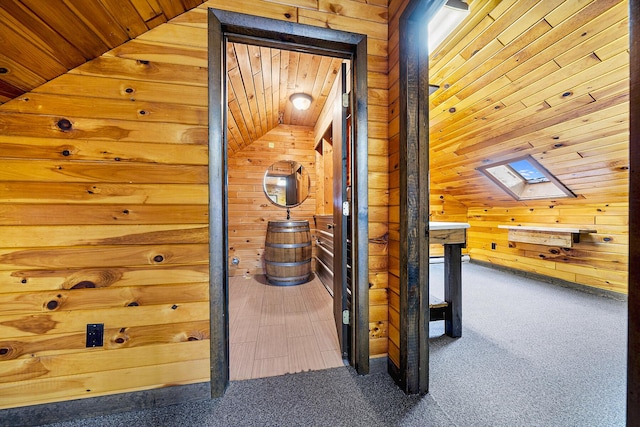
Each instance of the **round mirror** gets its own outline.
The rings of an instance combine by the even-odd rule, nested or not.
[[[265,174],[263,182],[263,190],[268,199],[274,204],[281,207],[286,208],[294,207],[299,205],[305,201],[309,195],[310,187],[310,180],[309,175],[305,168],[299,163],[291,160],[277,161],[269,167]]]

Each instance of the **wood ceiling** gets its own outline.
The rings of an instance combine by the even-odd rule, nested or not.
[[[204,0],[7,0],[0,3],[0,42],[3,47],[0,53],[0,104],[16,98],[75,68],[104,54],[146,61],[153,56],[153,51],[164,51],[165,60],[168,55],[185,55],[184,51],[178,51],[175,45],[187,45],[193,66],[206,67],[206,45],[189,41],[186,27],[203,30],[206,26],[206,8],[197,8]],[[239,44],[229,44],[227,53],[228,73],[228,134],[229,150],[233,153],[247,146],[281,123],[296,125],[313,126],[321,112],[340,65],[340,59]],[[307,93],[314,99],[308,111],[300,112],[293,109],[288,97],[295,92]],[[189,9],[189,14],[179,16],[181,33],[175,34],[170,31],[148,32]],[[143,36],[129,44],[125,43],[139,36]]]
[[[430,98],[430,134],[432,191],[448,193],[467,206],[531,205],[537,202],[516,202],[476,169],[481,166],[529,154],[578,195],[578,202],[627,202],[628,192],[629,66],[628,5],[626,0],[563,1],[508,0],[476,0],[471,5],[471,14],[455,34],[430,57],[430,83],[441,86]],[[556,201],[545,200],[536,203],[550,204]],[[577,201],[565,199],[567,204]]]
[[[324,106],[341,64],[341,59],[233,43],[229,43],[227,51],[228,97],[228,141],[230,148],[234,151],[248,145],[279,124],[314,126]],[[313,96],[310,108],[306,111],[295,110],[289,100],[290,95],[300,92]]]

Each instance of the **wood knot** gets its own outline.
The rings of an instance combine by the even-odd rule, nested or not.
[[[59,305],[58,301],[54,300],[50,300],[46,305],[47,309],[50,310],[54,310],[59,307],[57,306]]]
[[[290,19],[291,19],[292,15],[290,13],[286,13],[284,14],[285,18]]]
[[[208,339],[208,335],[202,331],[196,330],[192,330],[194,331],[188,331],[178,340],[183,341],[185,338],[182,337],[186,337],[186,341],[198,341],[206,339]]]
[[[67,119],[61,119],[57,122],[57,126],[60,130],[64,131],[68,131],[72,129],[72,122]]]
[[[339,14],[342,12],[343,8],[342,6],[336,4],[332,4],[330,5],[330,9],[333,13],[338,14]]]
[[[160,263],[164,261],[164,257],[161,255],[157,255],[153,258],[154,262]]]
[[[6,74],[10,71],[8,69],[4,67],[0,67],[0,74]]]
[[[120,344],[122,344],[127,340],[123,339],[125,338],[119,337],[115,339],[115,343]]]
[[[96,288],[96,284],[94,282],[90,281],[82,281],[78,283],[70,288],[71,289],[81,289],[92,288]]]

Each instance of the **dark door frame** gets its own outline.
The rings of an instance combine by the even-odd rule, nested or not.
[[[227,160],[226,55],[225,42],[232,41],[350,59],[353,67],[354,96],[353,117],[354,152],[352,185],[355,196],[352,203],[353,221],[352,243],[353,247],[353,266],[354,290],[352,312],[353,350],[351,363],[361,375],[369,372],[368,259],[368,148],[367,39],[364,35],[208,8],[209,92],[209,219],[210,329],[211,351],[210,355],[211,385],[211,394],[214,398],[223,395],[229,382],[228,297],[228,228]]]
[[[400,145],[399,149],[400,171],[400,367],[388,362],[389,372],[401,388],[408,394],[427,393],[429,381],[429,232],[428,228],[429,214],[429,159],[428,54],[426,50],[428,33],[426,23],[447,0],[411,0],[400,18],[400,62],[399,66],[400,106],[399,116],[400,124]]]

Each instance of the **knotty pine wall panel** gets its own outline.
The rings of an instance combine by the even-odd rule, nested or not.
[[[229,203],[228,208],[229,258],[237,257],[240,261],[237,266],[229,264],[229,272],[231,276],[251,276],[264,273],[264,261],[263,256],[267,227],[270,220],[283,221],[287,218],[286,209],[274,205],[265,195],[263,189],[263,178],[268,167],[279,160],[293,160],[302,164],[309,174],[311,184],[309,196],[305,202],[298,206],[291,208],[291,218],[295,220],[308,220],[312,230],[314,226],[313,216],[316,211],[315,194],[316,190],[315,154],[313,134],[313,128],[302,126],[280,125],[244,149],[230,156],[228,160],[228,185]]]
[[[400,302],[400,204],[400,182],[399,137],[399,33],[400,17],[410,0],[390,0],[389,5],[389,43],[388,47],[389,87],[386,102],[389,111],[388,118],[388,133],[389,143],[388,147],[389,195],[388,232],[386,236],[388,247],[388,273],[387,277],[388,285],[388,334],[387,355],[396,366],[400,366]]]
[[[490,208],[469,208],[469,252],[472,259],[534,273],[567,281],[616,292],[627,293],[628,269],[628,203],[604,203],[600,204],[565,205],[554,205],[530,207]],[[589,228],[597,230],[597,233],[580,235],[580,242],[569,248],[513,242],[508,241],[506,229],[499,229],[498,225],[510,225]],[[495,242],[495,250],[490,244]]]
[[[207,101],[206,72],[183,50],[158,46],[154,56],[147,45],[132,42],[121,59],[109,53],[1,106],[0,158],[4,166],[0,175],[0,305],[0,408],[20,406],[181,384],[209,380],[208,240]],[[85,348],[86,324],[104,323],[104,347]],[[154,60],[152,64],[133,59],[138,48],[143,61]]]
[[[20,97],[0,105],[0,159],[9,166],[0,177],[0,226],[12,230],[0,240],[0,300],[13,309],[0,313],[3,328],[0,352],[0,407],[4,408],[140,390],[208,380],[208,322],[207,177],[207,131],[206,6],[283,20],[365,33],[369,36],[369,102],[376,112],[369,120],[370,165],[378,165],[387,160],[387,117],[378,107],[388,107],[386,8],[377,1],[371,4],[342,0],[343,6],[334,9],[311,2],[214,1],[181,15],[170,23],[147,22],[157,30],[117,47]],[[372,332],[372,355],[386,352],[385,323],[388,309],[376,294],[377,307],[371,321],[379,329]],[[372,199],[371,239],[386,239],[386,198]],[[84,348],[85,324],[105,322],[105,344],[103,348]],[[387,288],[386,257],[374,257],[371,282],[380,289]],[[384,190],[385,171],[376,171],[376,185]]]

